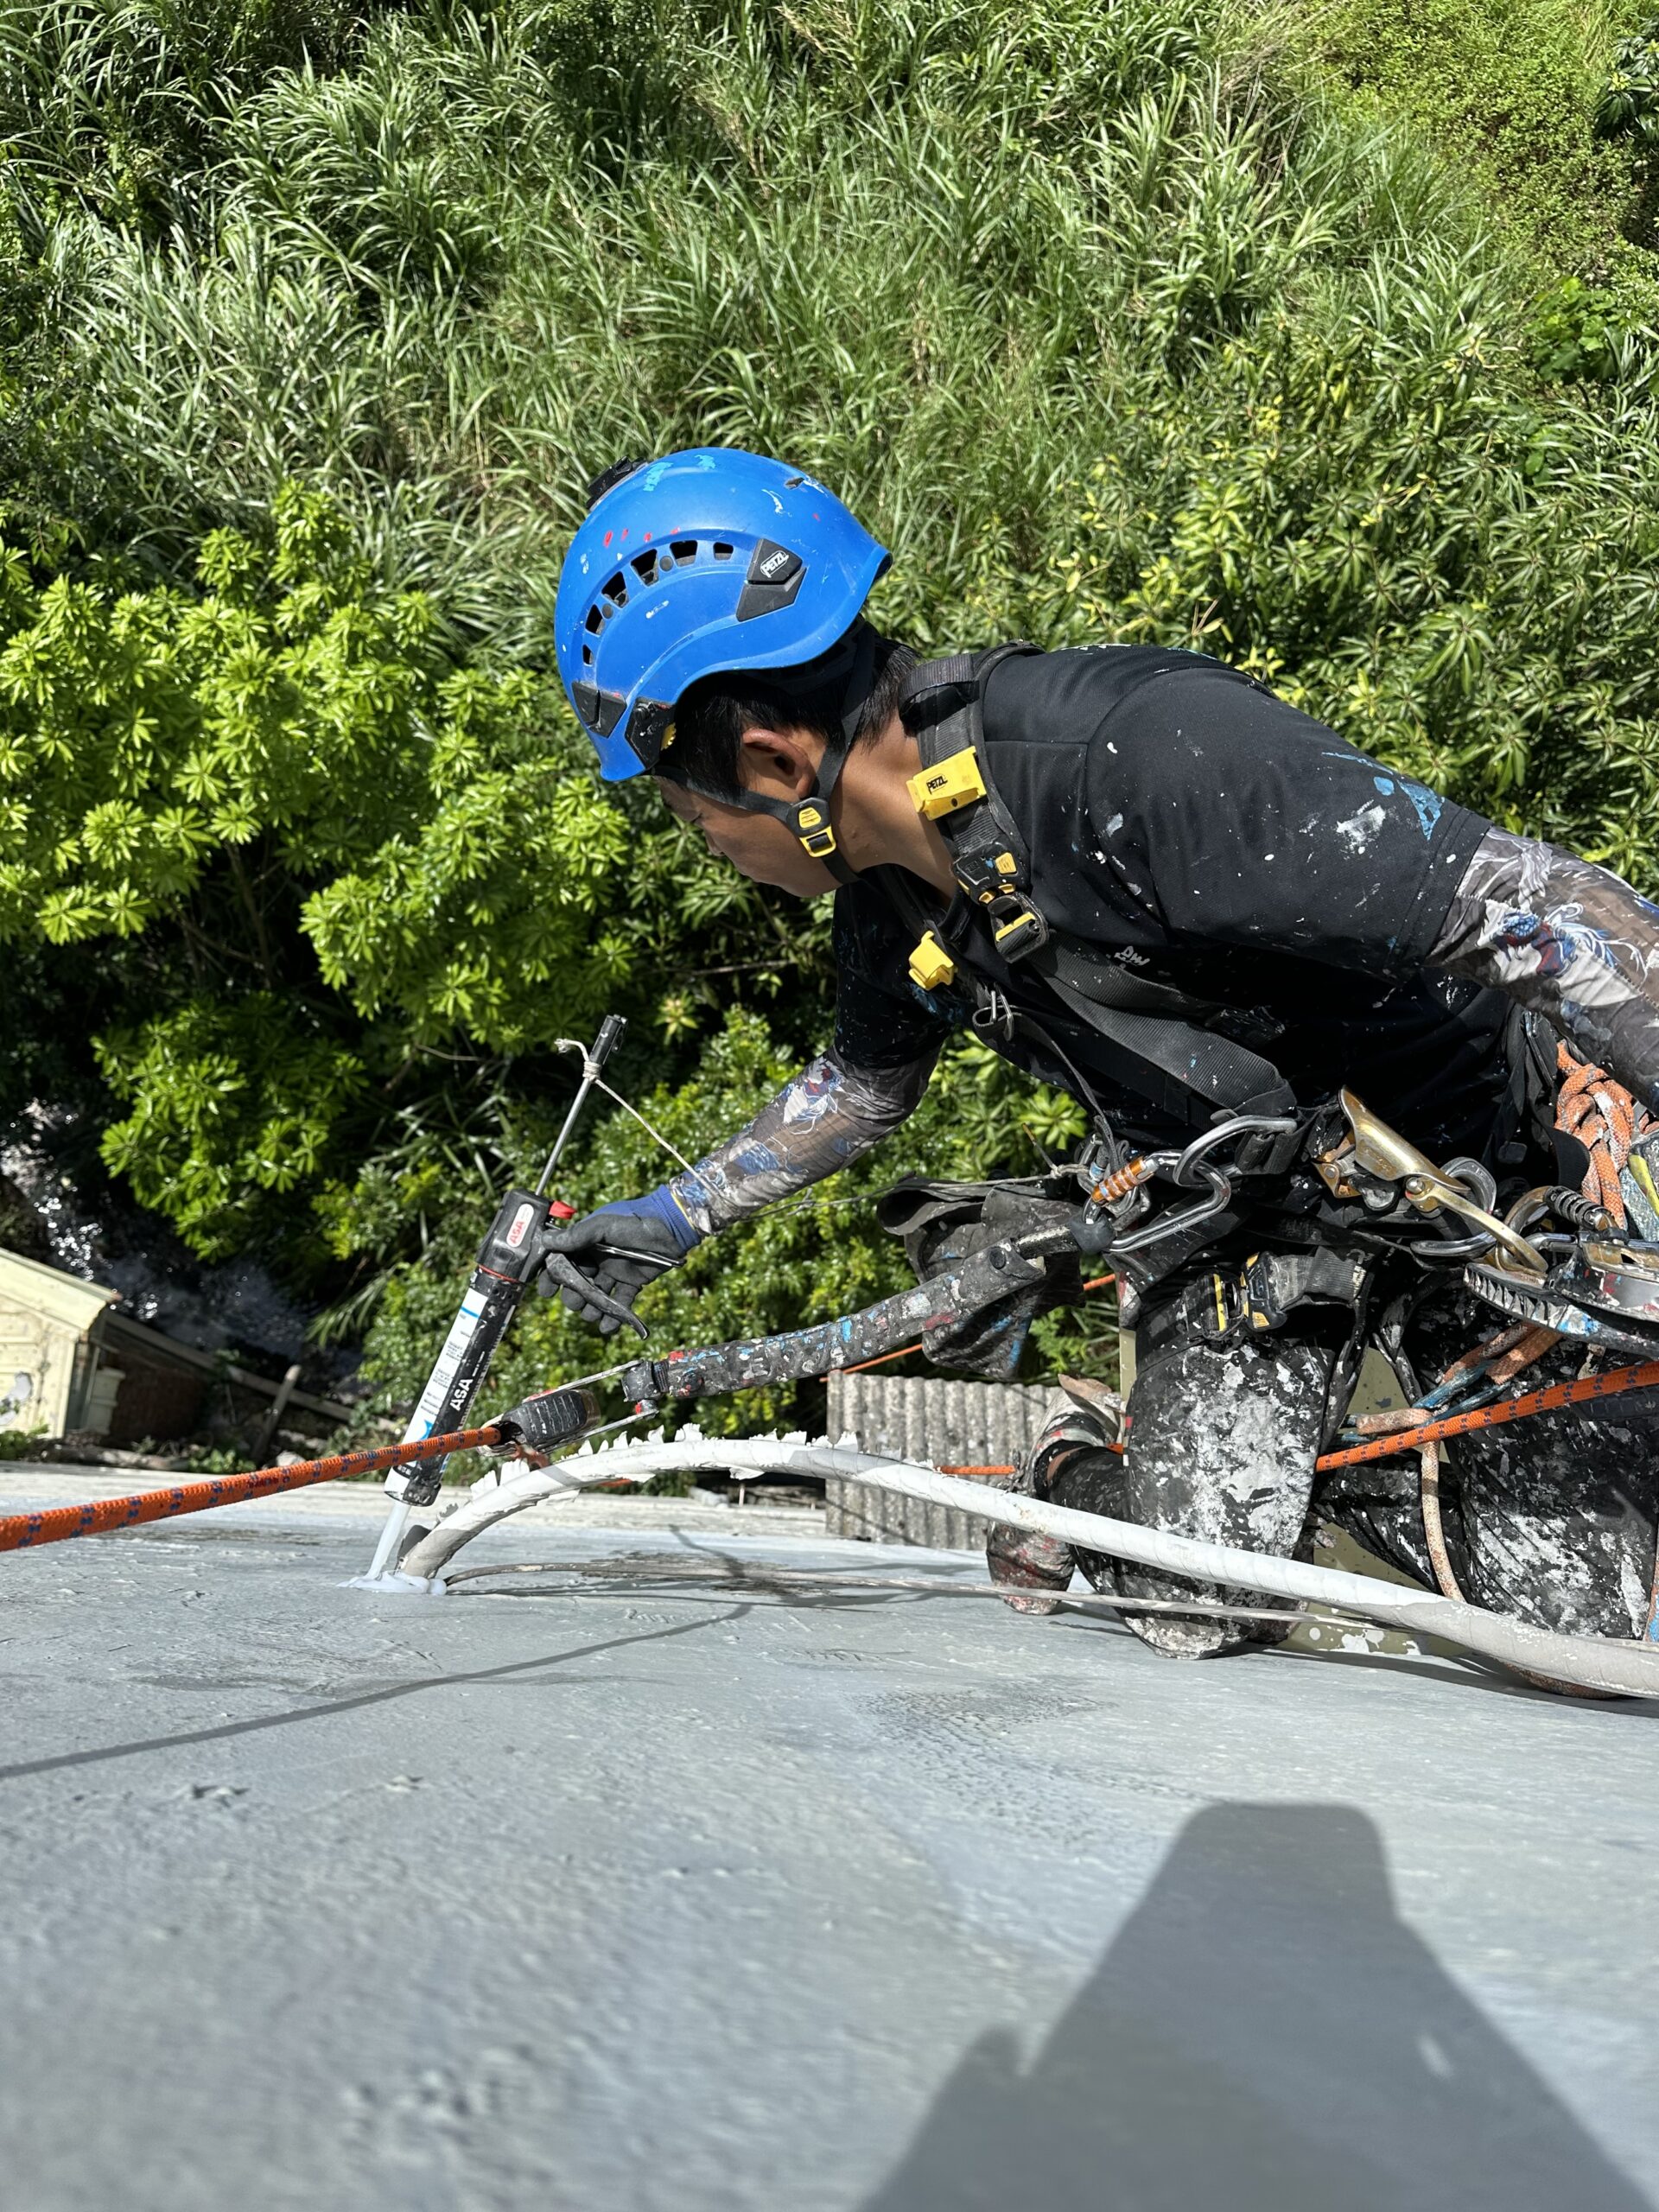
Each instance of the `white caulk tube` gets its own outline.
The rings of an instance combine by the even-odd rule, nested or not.
[[[421,1441],[435,1432],[438,1414],[463,1367],[487,1310],[487,1294],[478,1288],[476,1275],[459,1309],[401,1442]],[[394,1565],[412,1510],[406,1477],[411,1471],[397,1468],[384,1486],[393,1499],[369,1571],[372,1577],[378,1577]],[[472,1380],[472,1395],[483,1378],[481,1370]]]
[[[1659,1649],[1643,1641],[1577,1637],[1539,1628],[1463,1603],[1366,1577],[1057,1506],[1020,1493],[941,1474],[931,1468],[826,1444],[781,1444],[775,1440],[700,1439],[613,1447],[511,1473],[499,1485],[480,1490],[413,1547],[403,1565],[405,1574],[430,1580],[474,1535],[538,1500],[599,1482],[645,1479],[672,1466],[742,1468],[841,1478],[960,1510],[982,1519],[1058,1537],[1069,1544],[1197,1580],[1338,1608],[1359,1618],[1439,1637],[1506,1665],[1611,1694],[1659,1699]]]

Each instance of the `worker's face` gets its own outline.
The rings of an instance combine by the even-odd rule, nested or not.
[[[710,849],[753,881],[773,886],[802,899],[813,899],[835,890],[835,881],[826,867],[807,855],[787,825],[771,815],[753,812],[687,790],[659,777],[658,789],[675,817],[702,832]],[[746,734],[740,766],[743,784],[772,798],[790,800],[807,796],[814,787],[817,765],[816,741],[789,733],[754,730]]]

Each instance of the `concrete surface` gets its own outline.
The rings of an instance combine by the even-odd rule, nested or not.
[[[375,1597],[337,1586],[365,1563],[367,1516],[319,1510],[314,1496],[0,1558],[5,1730],[0,1753],[0,2196],[8,2212],[915,2212],[1033,2204],[1156,2212],[1504,2207],[1504,2212],[1629,2212],[1656,2204],[1656,1707],[1571,1706],[1437,1662],[1266,1654],[1197,1667],[1157,1659],[1115,1626],[1024,1621],[992,1605],[915,1598],[524,1578],[433,1599]],[[929,1554],[631,1524],[626,1531],[517,1524],[480,1540],[476,1560],[729,1558],[915,1574]],[[35,1471],[41,1502],[66,1494],[58,1470]]]

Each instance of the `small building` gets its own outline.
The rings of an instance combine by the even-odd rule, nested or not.
[[[0,1250],[0,1425],[59,1436],[74,1429],[107,1434],[123,1376],[103,1355],[100,1323],[118,1294],[10,1251]]]
[[[79,1433],[114,1445],[257,1429],[267,1442],[282,1416],[305,1431],[323,1433],[348,1417],[349,1408],[294,1389],[297,1369],[278,1383],[236,1364],[225,1355],[203,1351],[116,1311],[119,1293],[0,1248],[0,1426],[54,1437]]]

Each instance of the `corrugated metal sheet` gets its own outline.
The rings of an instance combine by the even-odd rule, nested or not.
[[[933,1378],[890,1377],[854,1373],[830,1376],[828,1434],[836,1442],[850,1433],[861,1449],[939,1465],[1019,1463],[1065,1398],[1051,1386],[1001,1385]],[[826,1485],[826,1531],[831,1535],[953,1549],[974,1549],[982,1544],[986,1524],[965,1514],[831,1479]]]

